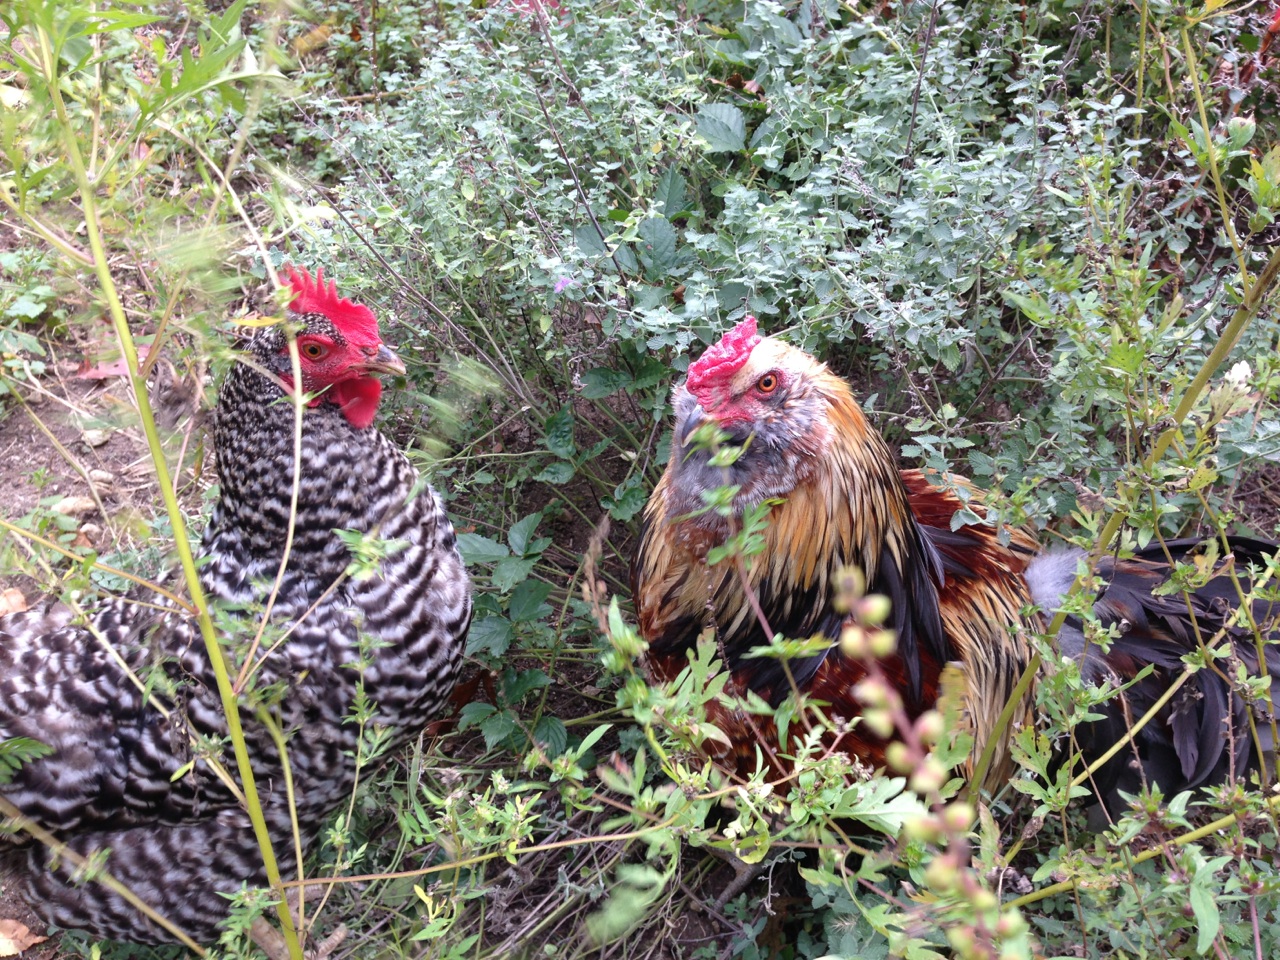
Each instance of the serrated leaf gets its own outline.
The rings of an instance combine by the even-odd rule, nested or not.
[[[658,182],[655,194],[655,200],[658,212],[669,220],[685,210],[687,187],[686,180],[675,167],[671,166],[663,173]]]
[[[485,653],[495,657],[502,657],[509,647],[514,635],[514,626],[508,618],[500,616],[489,616],[473,621],[468,631],[466,643],[466,655]]]
[[[643,509],[647,500],[647,496],[643,488],[638,483],[634,483],[616,488],[613,497],[604,497],[601,502],[608,510],[611,517],[620,522],[628,522]]]
[[[670,222],[662,218],[651,218],[640,223],[637,231],[641,241],[638,246],[640,257],[648,269],[657,273],[665,274],[674,268],[679,262],[676,248],[677,238],[676,233]]]
[[[695,119],[697,131],[707,142],[711,152],[740,152],[744,149],[746,133],[746,117],[739,108],[730,104],[722,103],[702,104],[697,113]]]
[[[462,732],[482,722],[495,712],[496,708],[493,704],[485,702],[473,702],[464,705],[459,712],[458,730]]]
[[[833,815],[857,819],[890,836],[896,836],[906,819],[927,814],[927,808],[914,793],[904,792],[905,778],[883,778],[856,785],[848,789]]]
[[[599,232],[594,225],[589,224],[574,228],[573,235],[579,250],[588,257],[604,257],[608,255],[608,249]]]
[[[1146,360],[1146,352],[1142,345],[1133,343],[1114,343],[1108,351],[1106,359],[1106,366],[1117,372],[1131,376],[1137,375]]]
[[[492,750],[500,744],[518,728],[514,715],[508,709],[499,712],[495,712],[480,722],[479,727],[486,743],[486,748]]]
[[[508,702],[517,703],[531,692],[550,685],[550,677],[543,671],[537,668],[518,672],[508,670],[504,672],[504,683],[503,692]]]
[[[532,570],[536,562],[534,558],[520,558],[508,557],[497,562],[494,566],[491,578],[491,582],[494,588],[502,593],[508,593],[516,584],[525,580]]]
[[[534,729],[533,734],[534,739],[542,744],[547,754],[552,757],[558,756],[566,751],[568,739],[567,730],[563,722],[556,717],[544,716],[539,720]]]
[[[508,547],[489,538],[473,533],[465,533],[457,535],[457,546],[466,564],[478,564],[493,563],[508,557],[510,553]]]
[[[598,399],[608,396],[633,383],[631,376],[626,370],[607,368],[593,368],[582,375],[581,380],[583,385],[580,395],[587,399]]]
[[[513,622],[525,622],[534,620],[544,615],[544,604],[552,589],[551,584],[537,580],[526,580],[513,589],[508,608]],[[549,612],[549,608],[545,608],[545,612]]]

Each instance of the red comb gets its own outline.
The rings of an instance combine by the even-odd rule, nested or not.
[[[303,268],[288,267],[289,283],[293,295],[289,305],[292,311],[299,314],[314,313],[324,316],[334,324],[350,342],[358,346],[370,346],[380,344],[381,340],[375,316],[369,308],[339,296],[334,281],[325,282],[322,269],[318,269],[314,278]]]
[[[691,392],[700,397],[720,384],[725,382],[746,364],[752,351],[762,339],[757,333],[757,322],[754,316],[748,315],[732,329],[724,334],[720,341],[707,349],[698,360],[691,364],[688,371],[687,386]]]

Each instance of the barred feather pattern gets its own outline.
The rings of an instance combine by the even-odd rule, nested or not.
[[[301,840],[306,848],[354,786],[361,728],[352,718],[360,688],[374,707],[373,724],[387,729],[389,750],[418,734],[452,689],[471,610],[469,582],[440,499],[390,441],[373,428],[355,428],[336,404],[322,401],[303,410],[293,542],[241,712],[252,765],[277,858],[289,875],[293,835],[281,757],[254,708],[266,707],[285,733]],[[108,872],[199,942],[214,942],[227,907],[222,894],[267,884],[249,816],[216,767],[238,778],[214,677],[196,624],[175,610],[129,598],[108,599],[93,611],[87,624],[74,624],[68,612],[52,608],[0,619],[0,738],[28,736],[54,748],[52,755],[27,763],[0,792],[26,815],[82,856],[105,852]],[[248,362],[234,367],[220,393],[214,428],[221,492],[203,540],[201,580],[236,670],[281,566],[294,493],[294,409],[272,367],[280,362],[281,334],[272,328],[251,341]],[[26,898],[46,920],[106,938],[153,945],[171,937],[102,885],[72,882],[70,865],[18,834],[0,838],[0,852],[25,885]],[[397,545],[366,579],[345,575],[352,555],[335,530],[355,530]],[[341,336],[323,317],[308,315],[303,326]],[[145,694],[116,657],[148,688]]]

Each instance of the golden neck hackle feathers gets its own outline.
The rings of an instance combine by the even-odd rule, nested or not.
[[[909,562],[914,533],[908,499],[892,451],[867,420],[846,383],[814,359],[777,341],[764,340],[756,350],[766,362],[781,363],[802,383],[804,397],[820,399],[821,413],[792,447],[791,488],[775,496],[781,502],[770,511],[763,552],[747,560],[748,586],[762,602],[771,631],[778,632],[786,625],[814,630],[829,603],[831,579],[841,566],[857,566],[873,582],[886,555],[901,569]],[[712,608],[720,635],[731,638],[751,629],[756,616],[737,568],[729,561],[708,569],[704,561],[709,550],[721,544],[739,526],[707,513],[691,519],[674,488],[674,458],[682,455],[678,448],[645,513],[646,533],[637,580],[646,589],[636,600],[645,636],[660,638],[674,631],[674,621],[708,624]],[[755,370],[743,371],[747,378],[760,372],[752,357]],[[802,603],[813,607],[812,613],[798,608]],[[673,645],[685,637],[670,636]]]

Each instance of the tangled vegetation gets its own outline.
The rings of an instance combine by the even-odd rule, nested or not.
[[[997,523],[1034,525],[1043,539],[1108,550],[1157,536],[1280,531],[1271,485],[1280,453],[1280,332],[1273,293],[1280,264],[1280,65],[1271,12],[1255,4],[987,0],[880,3],[695,0],[678,6],[533,0],[464,4],[320,0],[311,8],[78,6],[73,0],[14,0],[0,12],[0,195],[9,232],[0,248],[0,410],[20,416],[55,352],[112,343],[137,388],[168,363],[184,375],[226,370],[237,323],[272,310],[267,266],[317,265],[377,312],[410,371],[384,398],[384,423],[448,498],[478,590],[467,654],[476,696],[356,792],[308,875],[335,879],[320,924],[348,923],[347,955],[437,957],[1270,957],[1280,951],[1280,824],[1271,793],[1246,781],[1193,796],[1143,797],[1115,824],[1086,823],[1081,773],[1051,759],[1097,695],[1043,638],[1042,729],[1019,734],[1020,776],[996,796],[975,796],[962,778],[851,777],[817,753],[784,782],[735,782],[702,759],[706,704],[725,683],[709,646],[673,690],[646,684],[628,611],[627,568],[640,510],[667,457],[670,386],[700,349],[747,312],[845,374],[906,462],[967,474],[989,490]],[[207,489],[199,430],[169,432],[150,415],[114,409],[176,477],[164,508],[102,511],[109,542],[90,544],[51,502],[3,519],[3,564],[80,603],[124,583],[94,562],[149,577],[168,567],[176,526],[199,532]],[[946,722],[910,761],[945,771],[968,752]],[[248,956],[241,934],[267,901],[250,895],[235,907],[220,955]],[[68,935],[62,950],[125,957]]]

